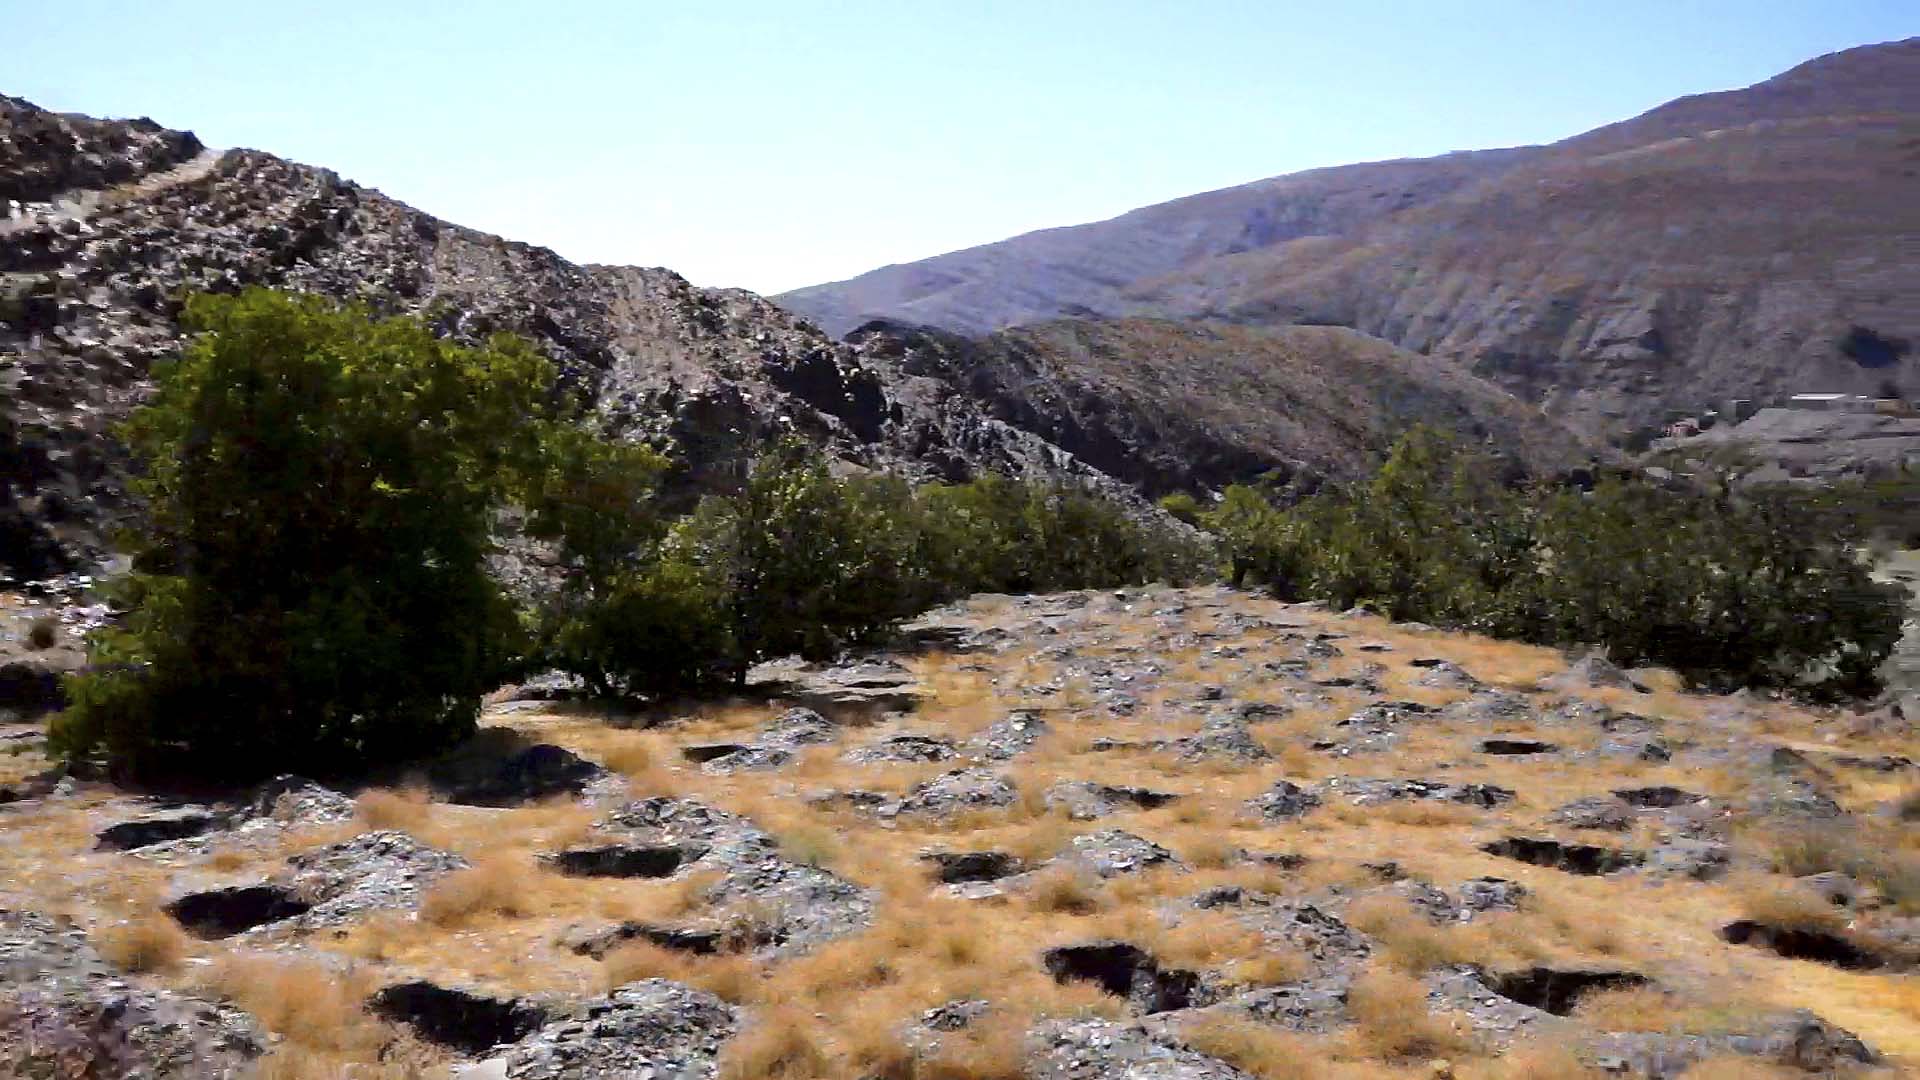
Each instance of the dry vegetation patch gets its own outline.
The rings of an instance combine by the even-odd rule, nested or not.
[[[568,947],[578,934],[622,923],[712,928],[769,921],[750,901],[715,905],[716,870],[698,863],[661,880],[562,877],[540,856],[607,837],[593,828],[609,808],[568,799],[504,810],[448,805],[406,786],[360,792],[352,825],[289,831],[158,860],[91,850],[98,816],[120,805],[88,788],[67,803],[11,812],[0,854],[0,893],[92,924],[101,952],[128,972],[229,997],[283,1038],[263,1076],[387,1076],[438,1059],[362,1009],[367,992],[406,976],[511,993],[591,994],[652,977],[705,989],[747,1011],[721,1067],[724,1077],[997,1080],[1019,1076],[1025,1034],[1037,1020],[1129,1016],[1127,1002],[1089,982],[1055,982],[1040,960],[1049,946],[1113,937],[1147,951],[1162,968],[1198,971],[1229,992],[1293,983],[1348,964],[1347,1021],[1318,1036],[1289,1032],[1221,1007],[1179,1021],[1181,1041],[1264,1079],[1426,1077],[1429,1060],[1448,1059],[1458,1080],[1574,1080],[1595,1075],[1566,1045],[1500,1046],[1430,999],[1423,980],[1462,963],[1500,973],[1550,963],[1646,972],[1659,986],[1589,993],[1569,1018],[1584,1031],[1731,1033],[1765,1012],[1803,1005],[1894,1053],[1920,1054],[1920,995],[1909,976],[1843,971],[1726,944],[1716,935],[1730,918],[1839,933],[1913,910],[1920,897],[1920,837],[1898,816],[1917,790],[1869,770],[1825,769],[1821,780],[1854,815],[1836,822],[1748,825],[1737,811],[1767,779],[1740,763],[1759,729],[1786,745],[1834,748],[1818,714],[1689,696],[1662,673],[1635,673],[1651,693],[1599,688],[1577,696],[1647,717],[1675,747],[1731,748],[1658,763],[1598,753],[1610,731],[1542,717],[1561,695],[1533,689],[1567,665],[1553,652],[1197,590],[1178,621],[1156,619],[1159,593],[999,652],[905,657],[927,695],[913,717],[845,729],[781,769],[711,776],[681,751],[695,743],[753,742],[785,706],[747,701],[657,711],[646,723],[557,707],[502,716],[521,742],[553,742],[625,775],[631,796],[678,795],[745,816],[776,839],[783,860],[843,877],[873,897],[872,925],[797,955],[767,955],[748,935],[705,956],[635,938],[592,958]],[[330,934],[273,942],[283,957],[188,941],[156,909],[190,880],[261,881],[297,851],[371,829],[397,829],[472,862],[428,887],[417,911],[379,911]],[[1702,793],[1747,869],[1717,881],[1659,878],[1642,871],[1592,878],[1491,856],[1480,845],[1507,835],[1545,835],[1547,815],[1572,799],[1660,783]],[[810,798],[853,788],[895,796],[966,761],[858,764],[847,749],[908,729],[964,744],[1019,709],[1034,709],[1049,731],[1017,758],[981,765],[1013,784],[1014,804],[948,816],[886,818]],[[1389,753],[1314,750],[1344,719],[1378,698],[1456,707],[1469,691],[1420,685],[1419,657],[1445,657],[1486,685],[1525,695],[1534,715],[1469,721],[1453,709],[1411,721]],[[1337,795],[1295,819],[1264,820],[1248,804],[1283,779],[1314,791],[1335,776],[1500,784],[1518,798],[1490,808],[1423,799],[1360,807]],[[1367,961],[1320,957],[1261,930],[1265,914],[1292,905],[1335,914],[1371,944]],[[1463,881],[1488,875],[1524,886],[1520,907],[1439,920],[1387,888],[1398,878],[1427,883],[1457,898]],[[1169,849],[1179,863],[1105,876],[1055,859],[1081,835],[1117,828]],[[1241,713],[1266,759],[1091,748],[1097,739],[1138,744],[1198,734],[1207,720]],[[1077,822],[1045,801],[1048,790],[1076,780],[1176,793],[1173,803]],[[1007,852],[1024,872],[962,901],[930,872],[926,852]],[[993,1002],[987,1016],[930,1043],[904,1035],[928,1009],[965,998]],[[1791,879],[1830,870],[1849,875],[1885,905],[1877,912],[1842,909]],[[1490,732],[1557,743],[1556,754],[1495,758],[1472,750]],[[1676,836],[1672,823],[1654,815],[1604,842],[1647,850]],[[1021,627],[1019,605],[997,599],[973,618]],[[1375,677],[1380,694],[1313,680]],[[1318,658],[1305,647],[1322,630],[1342,655]],[[1211,892],[1239,898],[1203,911],[1193,899]],[[1848,751],[1897,753],[1876,735]],[[1133,700],[1132,712],[1111,708],[1118,688]]]

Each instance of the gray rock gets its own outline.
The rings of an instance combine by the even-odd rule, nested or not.
[[[850,751],[845,756],[846,761],[864,764],[898,762],[924,763],[945,761],[957,757],[958,751],[952,742],[945,739],[915,734],[901,734],[888,737]]]
[[[1270,821],[1288,820],[1296,818],[1319,806],[1322,800],[1320,796],[1289,781],[1280,780],[1268,791],[1250,801],[1249,806],[1253,812]]]
[[[587,1004],[570,1015],[555,1019],[516,1044],[504,1055],[506,1076],[513,1080],[569,1080],[576,1077],[646,1077],[655,1080],[708,1080],[715,1075],[715,1061],[722,1047],[740,1025],[734,1009],[713,995],[668,980],[650,979],[620,987],[604,999]]]
[[[1074,837],[1067,851],[1057,856],[1053,861],[1082,867],[1100,877],[1110,877],[1154,867],[1179,865],[1171,851],[1135,835],[1114,828]]]
[[[1011,760],[1025,753],[1049,731],[1048,725],[1036,713],[1020,710],[995,723],[965,743],[962,749],[969,756],[982,762],[995,762]]]
[[[300,826],[337,823],[351,819],[355,813],[353,801],[345,795],[306,778],[293,775],[281,775],[263,783],[252,792],[243,814],[248,821],[269,820],[284,826]]]
[[[1462,882],[1458,889],[1461,908],[1466,911],[1477,912],[1496,910],[1517,910],[1528,891],[1521,883],[1494,877],[1482,877]]]
[[[1451,661],[1437,658],[1422,658],[1410,661],[1411,666],[1425,669],[1424,673],[1417,681],[1418,685],[1435,688],[1464,689],[1477,689],[1482,685],[1479,680]]]
[[[1608,1033],[1584,1041],[1587,1055],[1615,1067],[1613,1071],[1663,1080],[1683,1075],[1688,1068],[1706,1058],[1730,1054],[1747,1056],[1763,1062],[1821,1075],[1838,1075],[1852,1066],[1878,1064],[1881,1056],[1854,1033],[1834,1026],[1802,1009],[1777,1016],[1748,1031],[1721,1035],[1697,1035],[1654,1033]]]
[[[1678,876],[1698,880],[1713,880],[1724,876],[1731,866],[1733,855],[1731,847],[1719,841],[1685,838],[1671,838],[1647,850],[1645,868],[1650,873]]]
[[[1582,689],[1605,688],[1627,689],[1646,694],[1646,688],[1634,682],[1626,672],[1600,654],[1591,653],[1573,662],[1565,672],[1542,681],[1542,689],[1570,691]]]
[[[288,870],[272,879],[313,908],[296,919],[298,925],[309,929],[336,925],[374,911],[404,911],[416,908],[426,889],[441,878],[469,864],[457,854],[430,848],[401,831],[378,831],[288,858]]]
[[[1084,781],[1076,781],[1055,785],[1046,792],[1044,799],[1047,809],[1062,809],[1071,820],[1082,821],[1092,820],[1123,812],[1158,808],[1178,800],[1178,795],[1141,788],[1116,786]]]
[[[760,731],[760,742],[770,745],[792,747],[830,743],[838,737],[840,728],[814,710],[796,707],[788,709]]]
[[[1385,779],[1337,777],[1324,782],[1320,789],[1324,796],[1343,798],[1357,806],[1375,806],[1397,801],[1410,800],[1445,801],[1488,808],[1513,801],[1515,794],[1512,790],[1489,784],[1469,783],[1458,784],[1450,782],[1422,779]]]
[[[898,803],[898,813],[937,816],[942,817],[969,811],[1002,808],[1012,805],[1018,795],[1012,785],[1002,777],[988,770],[975,768],[949,772],[915,786]]]
[[[81,932],[34,913],[0,908],[0,1075],[26,1077],[134,1077],[146,1080],[235,1080],[252,1075],[254,1060],[266,1050],[266,1036],[245,1012],[171,991],[133,984],[103,961]]]
[[[1039,1025],[1028,1037],[1032,1048],[1026,1075],[1033,1080],[1253,1080],[1250,1074],[1170,1040],[1160,1041],[1138,1026],[1102,1021],[1052,1021]]]
[[[1632,808],[1618,797],[1605,795],[1583,797],[1565,804],[1553,811],[1548,820],[1555,823],[1578,829],[1624,831],[1632,825],[1635,818]]]
[[[981,999],[957,999],[943,1004],[927,1011],[921,1018],[921,1026],[931,1030],[947,1032],[962,1030],[972,1025],[991,1011],[991,1002]]]
[[[791,749],[783,746],[765,745],[748,745],[711,759],[702,764],[701,771],[709,775],[729,775],[741,772],[756,772],[777,770],[793,763],[796,759],[796,753]]]

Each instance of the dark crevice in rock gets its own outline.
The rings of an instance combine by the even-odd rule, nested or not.
[[[1048,972],[1057,982],[1092,981],[1109,994],[1127,998],[1137,1012],[1148,1014],[1187,1008],[1201,1003],[1199,974],[1188,970],[1162,969],[1149,953],[1128,943],[1109,940],[1052,948],[1043,955],[1043,962]]]
[[[782,938],[775,928],[754,924],[729,925],[725,927],[679,927],[631,921],[619,924],[572,942],[569,947],[576,954],[600,960],[624,944],[640,941],[665,949],[696,955],[708,956],[726,953],[742,953],[780,943]]]
[[[220,819],[203,811],[186,810],[169,812],[108,826],[97,834],[98,848],[106,850],[132,850],[156,844],[197,836],[215,829],[221,824]]]
[[[302,915],[311,909],[311,905],[281,886],[262,884],[226,888],[186,895],[167,905],[165,910],[187,931],[205,940],[218,940],[264,925]]]
[[[501,1000],[420,980],[386,987],[372,996],[367,1003],[369,1011],[386,1020],[406,1024],[424,1040],[472,1055],[481,1055],[496,1046],[518,1042],[541,1027],[547,1020],[546,1010],[518,1000]]]
[[[1598,846],[1524,837],[1509,837],[1483,846],[1482,850],[1490,854],[1580,875],[1601,875],[1639,865],[1643,858],[1639,853]]]
[[[1635,807],[1646,809],[1668,809],[1704,801],[1704,796],[1673,787],[1661,785],[1655,786],[1614,790],[1613,795]]]
[[[659,878],[669,877],[686,865],[703,857],[707,851],[705,847],[677,845],[609,845],[601,847],[572,849],[550,854],[547,861],[561,874],[578,877]]]
[[[681,754],[686,760],[696,763],[704,763],[728,756],[748,749],[747,744],[725,743],[711,743],[682,746]]]
[[[1024,868],[1023,861],[1009,853],[994,851],[972,852],[934,852],[923,855],[923,860],[935,864],[940,882],[952,884],[995,881],[1021,872]]]
[[[1519,739],[1492,738],[1481,741],[1478,748],[1480,753],[1503,756],[1521,756],[1551,753],[1558,749],[1557,744],[1542,741]]]
[[[1827,932],[1773,926],[1749,920],[1739,920],[1724,926],[1720,932],[1722,939],[1731,944],[1745,944],[1765,948],[1785,958],[1810,960],[1849,970],[1867,970],[1882,966],[1880,958],[1841,936]]]
[[[1599,970],[1567,970],[1544,967],[1535,967],[1525,970],[1486,977],[1484,981],[1490,990],[1508,999],[1561,1017],[1570,1014],[1583,996],[1596,991],[1630,988],[1650,985],[1652,980],[1635,972]]]

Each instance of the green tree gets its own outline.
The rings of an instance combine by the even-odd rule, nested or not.
[[[125,435],[147,470],[140,487],[149,507],[150,529],[135,541],[136,571],[122,586],[129,619],[95,641],[94,670],[72,682],[73,706],[55,723],[51,741],[69,756],[105,749],[120,767],[137,772],[184,765],[203,778],[240,778],[282,769],[339,770],[437,749],[471,732],[481,694],[497,683],[516,621],[484,567],[493,515],[515,484],[533,472],[547,426],[552,367],[523,341],[503,336],[476,350],[440,341],[411,319],[376,320],[317,298],[251,290],[238,296],[200,296],[188,301],[184,324],[198,332],[178,361],[156,369],[157,393],[127,424]]]

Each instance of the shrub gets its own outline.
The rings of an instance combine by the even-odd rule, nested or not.
[[[1368,483],[1327,491],[1280,510],[1250,488],[1233,488],[1202,522],[1222,538],[1236,580],[1247,576],[1289,599],[1321,599],[1337,607],[1366,606],[1392,617],[1544,643],[1604,645],[1617,663],[1669,666],[1696,682],[1727,689],[1738,685],[1795,686],[1829,695],[1871,690],[1876,669],[1900,637],[1904,595],[1871,579],[1856,518],[1834,499],[1785,490],[1736,490],[1724,483],[1668,490],[1631,475],[1607,478],[1590,492],[1521,488],[1503,463],[1415,428]]]
[[[26,638],[29,648],[36,650],[46,650],[54,647],[59,642],[59,623],[53,618],[44,616],[34,619],[30,624]]]
[[[237,296],[201,296],[187,302],[185,322],[199,333],[178,361],[156,369],[157,393],[124,430],[148,472],[140,484],[152,518],[135,551],[137,572],[118,586],[130,613],[123,628],[95,636],[93,671],[71,681],[72,707],[53,725],[53,746],[70,757],[104,749],[125,769],[140,772],[172,756],[206,779],[235,779],[283,770],[322,771],[405,757],[441,747],[471,731],[481,695],[495,684],[506,657],[511,615],[484,568],[491,520],[515,472],[537,452],[553,372],[524,342],[503,337],[478,350],[436,340],[415,321],[381,320],[313,298],[252,290]]]
[[[914,487],[894,476],[836,476],[819,452],[790,440],[755,462],[738,493],[708,496],[684,517],[667,525],[645,508],[659,463],[639,451],[615,453],[589,445],[569,449],[544,482],[533,529],[561,540],[570,568],[569,585],[545,616],[543,634],[552,663],[578,674],[600,693],[653,696],[742,680],[754,663],[790,655],[821,661],[888,633],[899,621],[938,603],[976,592],[1095,587],[1192,578],[1208,565],[1205,548],[1173,526],[1137,521],[1115,503],[1066,485],[1022,483],[989,474],[967,484]]]

